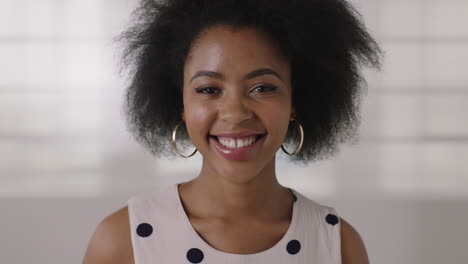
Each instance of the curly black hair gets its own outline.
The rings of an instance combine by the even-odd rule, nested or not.
[[[171,134],[173,129],[180,121],[183,108],[182,94],[184,62],[194,41],[199,33],[211,26],[218,25],[228,25],[234,28],[251,27],[266,33],[278,43],[284,55],[291,59],[292,101],[296,114],[296,120],[302,124],[305,134],[302,150],[296,155],[291,157],[293,161],[300,161],[304,163],[325,158],[337,152],[339,143],[343,143],[353,138],[360,123],[359,111],[361,95],[368,89],[360,71],[361,65],[380,69],[382,52],[362,21],[361,16],[351,4],[344,0],[158,0],[142,0],[133,13],[133,23],[118,36],[118,41],[123,43],[122,66],[130,72],[130,82],[127,90],[124,108],[129,128],[139,142],[145,146],[155,156],[175,154],[171,144]],[[298,144],[298,129],[293,125],[289,127],[284,143],[292,149]],[[184,144],[190,141],[186,132],[181,138]]]

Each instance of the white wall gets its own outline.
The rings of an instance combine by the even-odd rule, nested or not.
[[[0,213],[0,261],[7,263],[79,263],[95,226],[101,218],[123,205],[129,196],[196,176],[201,158],[199,154],[188,161],[155,160],[138,145],[125,130],[121,109],[125,80],[118,75],[116,47],[111,40],[126,24],[135,0],[0,0]],[[281,154],[277,170],[281,184],[296,188],[311,198],[335,207],[362,235],[372,263],[459,263],[467,259],[468,229],[463,225],[468,219],[468,91],[468,1],[452,0],[354,0],[369,27],[386,53],[382,72],[365,71],[369,86],[363,106],[359,142],[353,146],[343,146],[340,153],[332,159],[301,168],[286,163]]]

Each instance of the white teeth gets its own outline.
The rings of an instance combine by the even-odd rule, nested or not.
[[[254,136],[242,139],[225,138],[219,137],[218,138],[219,142],[224,146],[228,148],[233,148],[231,149],[239,148],[253,144],[255,141],[255,136]]]

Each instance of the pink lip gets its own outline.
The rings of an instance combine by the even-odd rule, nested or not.
[[[265,140],[266,136],[263,136],[254,143],[250,145],[239,148],[233,149],[228,148],[224,146],[213,137],[209,137],[209,141],[213,144],[219,153],[225,158],[230,160],[243,161],[251,159],[255,153],[263,143]],[[223,137],[221,136],[228,137],[234,137],[233,134],[221,134],[217,136]],[[238,133],[234,136],[240,137]],[[247,135],[255,135],[251,133]]]

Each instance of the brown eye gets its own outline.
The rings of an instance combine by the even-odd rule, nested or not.
[[[255,87],[251,90],[254,91],[262,93],[271,92],[276,90],[277,88],[276,86],[270,85],[260,85]]]
[[[195,89],[195,90],[197,93],[208,94],[215,94],[219,93],[219,89],[215,88],[217,87],[208,86],[206,87],[200,87]]]

